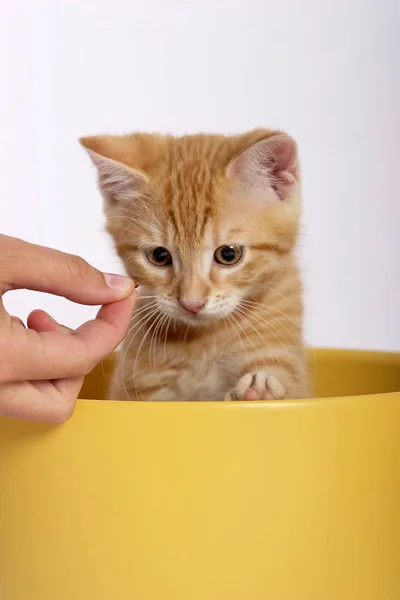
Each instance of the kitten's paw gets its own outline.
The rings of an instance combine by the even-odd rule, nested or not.
[[[226,401],[239,400],[280,400],[286,397],[285,389],[276,377],[267,373],[262,371],[260,371],[253,373],[247,373],[241,378],[233,389],[229,391],[224,400]]]

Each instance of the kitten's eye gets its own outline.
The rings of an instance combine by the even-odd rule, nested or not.
[[[239,262],[243,255],[243,246],[237,245],[227,246],[229,245],[225,245],[218,247],[214,254],[214,260],[219,264],[227,266],[233,265]]]
[[[157,266],[167,266],[172,264],[172,258],[170,252],[166,248],[162,247],[157,247],[147,251],[146,255],[149,261],[153,264]]]

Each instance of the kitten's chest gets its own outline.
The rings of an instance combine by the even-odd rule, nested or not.
[[[229,383],[237,369],[237,366],[234,358],[219,352],[215,348],[211,348],[191,357],[183,364],[178,367],[176,371],[176,376],[172,382],[157,393],[152,400],[166,401],[179,399],[181,401],[215,401],[223,399],[229,387]]]

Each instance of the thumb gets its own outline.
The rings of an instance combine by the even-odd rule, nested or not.
[[[55,332],[64,333],[68,334],[73,332],[72,329],[59,323],[52,318],[49,314],[42,310],[36,309],[30,313],[27,320],[27,324],[28,328],[37,332],[37,333],[46,332]]]

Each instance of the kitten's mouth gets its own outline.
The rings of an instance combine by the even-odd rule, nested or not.
[[[206,312],[200,311],[196,313],[192,313],[183,309],[177,309],[175,313],[175,318],[186,325],[190,325],[194,327],[203,327],[215,324],[222,321],[230,315],[232,311],[210,312]]]
[[[223,316],[215,313],[206,312],[200,311],[196,312],[192,312],[188,311],[182,307],[178,306],[173,312],[173,317],[178,321],[186,325],[190,325],[196,327],[206,326],[210,324],[215,323],[223,318]],[[164,312],[171,314],[169,310]]]
[[[205,324],[208,322],[214,321],[217,319],[211,315],[202,313],[200,312],[196,313],[192,313],[183,309],[177,311],[177,315],[178,319],[186,323],[191,323],[189,324],[196,325]]]

